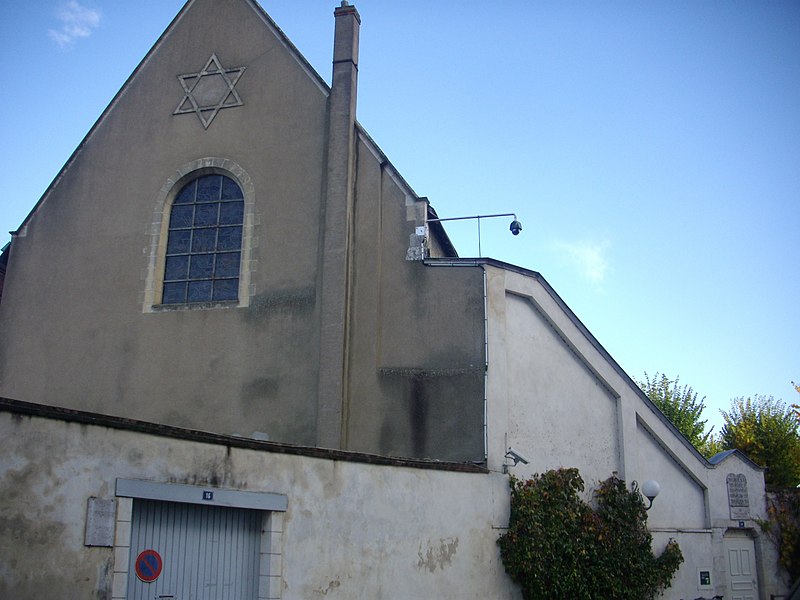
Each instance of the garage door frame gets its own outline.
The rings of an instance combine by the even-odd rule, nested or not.
[[[114,569],[112,591],[112,600],[126,600],[128,578],[136,575],[129,572],[132,515],[134,498],[256,510],[263,511],[263,526],[260,543],[258,598],[265,600],[279,600],[281,596],[283,513],[288,509],[288,498],[283,494],[237,490],[207,486],[200,486],[118,478],[116,482],[117,510],[114,549]]]

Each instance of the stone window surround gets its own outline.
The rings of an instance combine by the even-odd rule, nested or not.
[[[251,280],[251,274],[255,269],[255,262],[252,258],[252,251],[257,241],[253,234],[255,222],[255,194],[252,178],[239,164],[230,159],[214,157],[206,157],[195,160],[180,167],[167,180],[160,190],[156,201],[152,220],[147,232],[148,244],[144,249],[147,263],[144,273],[145,287],[142,299],[144,313],[204,308],[220,308],[233,306],[244,307],[249,306],[250,299],[255,293]],[[192,179],[207,174],[221,174],[232,178],[240,187],[244,196],[244,210],[238,302],[215,302],[187,304],[161,305],[166,250],[172,202],[182,187]]]
[[[258,600],[280,600],[282,589],[282,559],[283,511],[285,511],[285,496],[281,496],[284,500],[284,507],[279,507],[272,510],[244,507],[262,511],[262,530],[259,553],[259,567]],[[118,491],[116,501],[116,516],[113,555],[112,600],[127,600],[128,577],[135,576],[129,573],[132,514],[134,497],[120,496]],[[154,483],[153,485],[165,490],[191,487],[183,485]],[[252,495],[252,492],[239,492],[235,490],[221,490],[217,488],[210,488],[231,495]],[[164,494],[163,501],[182,501],[171,494]],[[209,489],[195,486],[190,486],[198,490]],[[266,496],[280,496],[269,494],[262,494]],[[144,486],[149,482],[141,482]]]

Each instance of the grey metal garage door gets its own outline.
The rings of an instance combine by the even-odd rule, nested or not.
[[[138,600],[256,600],[258,591],[259,549],[263,512],[254,510],[135,499],[133,505],[130,557],[127,599]],[[136,566],[137,557],[146,550],[154,550],[161,559],[161,574],[151,582],[144,581],[137,573]],[[159,567],[151,552],[149,564],[142,563],[139,570],[146,580],[152,578]]]

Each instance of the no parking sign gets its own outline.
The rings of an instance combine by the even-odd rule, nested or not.
[[[161,574],[163,563],[161,556],[154,549],[148,549],[141,552],[137,557],[135,563],[135,571],[138,578],[143,581],[148,583],[156,580]]]

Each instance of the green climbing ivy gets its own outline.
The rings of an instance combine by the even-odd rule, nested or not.
[[[800,488],[789,488],[767,493],[767,520],[758,520],[759,525],[778,550],[778,563],[786,570],[792,583],[800,581]]]
[[[585,486],[576,468],[549,471],[525,481],[511,477],[511,513],[508,531],[498,541],[505,570],[521,586],[525,600],[594,600],[599,598],[626,600],[649,600],[668,587],[684,558],[676,541],[671,540],[662,554],[655,558],[651,548],[652,537],[646,527],[647,515],[636,484],[629,490],[623,481],[613,476],[601,483],[595,493],[596,507],[590,506],[579,497]]]

